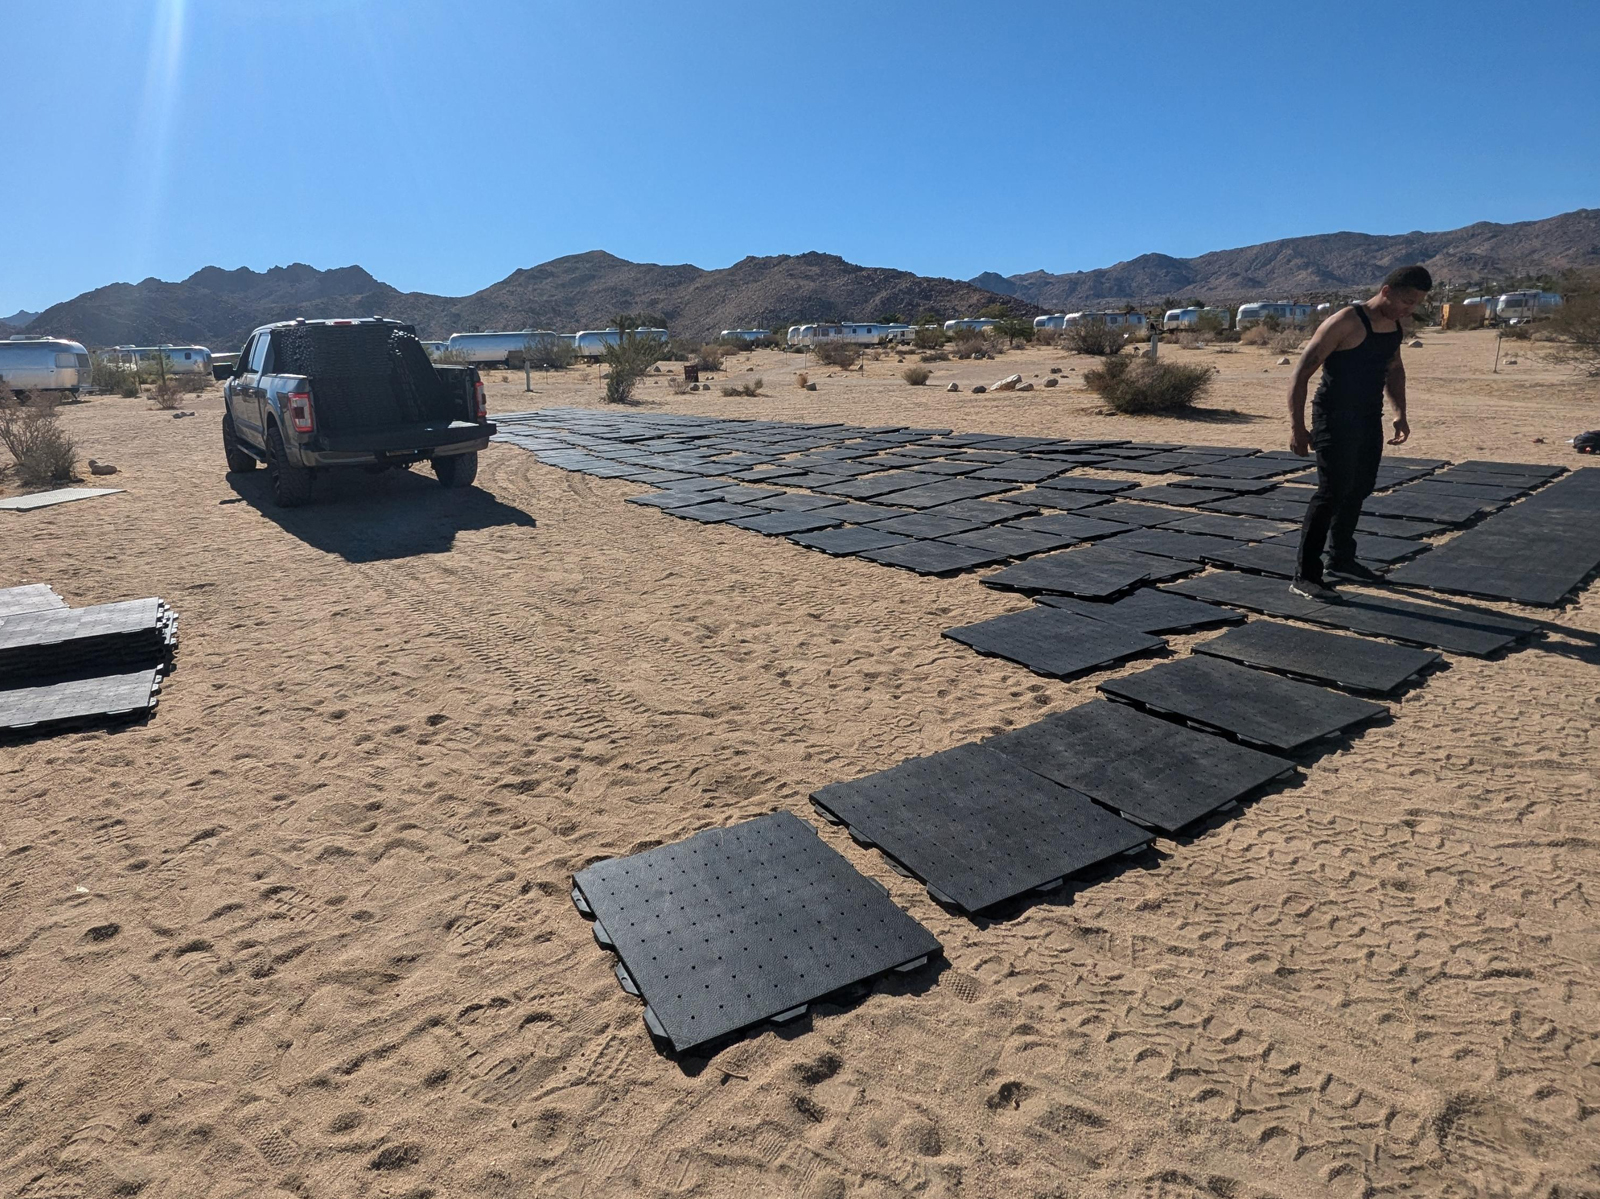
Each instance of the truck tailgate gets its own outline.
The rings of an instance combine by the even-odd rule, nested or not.
[[[408,452],[432,449],[485,439],[497,432],[495,424],[461,421],[431,421],[357,432],[324,434],[317,439],[317,448],[331,452]]]

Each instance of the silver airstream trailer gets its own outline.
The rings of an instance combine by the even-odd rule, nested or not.
[[[1066,314],[1061,313],[1038,316],[1034,319],[1033,324],[1034,330],[1055,329],[1063,329]]]
[[[1228,308],[1190,306],[1186,308],[1167,310],[1163,316],[1162,326],[1164,330],[1191,330],[1199,328],[1202,324],[1219,329],[1228,329],[1230,324],[1230,314]]]
[[[146,375],[161,373],[168,375],[201,374],[211,376],[213,368],[213,359],[209,348],[196,345],[177,345],[166,344],[158,346],[140,346],[126,345],[113,347],[106,355],[121,365],[146,368]]]
[[[727,329],[721,331],[718,336],[718,340],[727,341],[755,342],[769,336],[770,331],[763,329]]]
[[[993,328],[996,322],[994,318],[959,318],[944,322],[943,329],[948,334],[952,334],[962,330],[987,330]]]
[[[0,342],[0,389],[15,391],[64,391],[77,395],[90,385],[91,365],[89,354],[84,346],[74,341],[49,338],[35,338],[19,335]]]
[[[621,332],[615,328],[601,330],[581,330],[575,335],[573,343],[576,354],[581,357],[598,359],[603,353],[606,347],[617,344],[621,339]],[[652,338],[665,342],[669,339],[667,330],[660,328],[637,328],[630,331],[636,338]]]
[[[1237,311],[1236,326],[1240,331],[1275,317],[1282,325],[1306,325],[1312,317],[1313,309],[1311,305],[1285,302],[1254,302],[1241,305]]]
[[[446,351],[459,355],[466,364],[478,366],[497,365],[521,366],[524,352],[529,343],[547,339],[557,339],[560,335],[551,330],[530,330],[466,333],[452,334],[446,344]]]

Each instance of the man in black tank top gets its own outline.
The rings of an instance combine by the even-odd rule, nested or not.
[[[1325,582],[1323,550],[1328,543],[1328,572],[1364,582],[1379,582],[1381,576],[1356,560],[1355,529],[1363,502],[1372,491],[1383,450],[1383,399],[1386,389],[1395,410],[1394,435],[1387,444],[1402,445],[1409,437],[1404,370],[1400,353],[1403,324],[1433,286],[1428,270],[1418,265],[1393,270],[1375,296],[1339,311],[1322,323],[1306,347],[1295,370],[1288,399],[1291,427],[1290,449],[1302,457],[1315,450],[1319,484],[1308,505],[1304,521],[1296,576],[1291,588],[1299,595],[1324,602],[1337,602],[1340,596]],[[1313,415],[1309,430],[1304,419],[1309,380],[1319,367],[1324,371],[1312,403]]]

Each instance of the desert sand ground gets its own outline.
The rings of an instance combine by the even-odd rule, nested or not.
[[[1595,808],[1600,601],[1594,591],[1554,613],[1547,639],[1492,662],[1462,658],[1394,704],[1395,719],[1320,760],[1291,786],[1106,878],[979,921],[950,915],[835,828],[821,835],[943,940],[944,961],[838,1006],[681,1064],[658,1055],[567,893],[579,867],[779,808],[807,816],[811,789],[1026,722],[1086,700],[1104,674],[1056,683],[940,639],[941,629],[1022,606],[967,577],[938,581],[623,504],[639,487],[559,472],[504,444],[487,452],[476,492],[447,494],[421,472],[323,480],[314,508],[273,511],[261,475],[224,474],[215,389],[182,421],[136,400],[96,399],[65,411],[85,455],[118,464],[125,494],[28,514],[0,513],[0,585],[49,581],[75,605],[157,593],[182,613],[179,663],[149,724],[0,746],[0,1196],[874,1196],[923,1195],[1253,1199],[1332,1195],[1569,1196],[1600,1193],[1600,817]],[[1286,375],[1274,354],[1162,350],[1221,367],[1210,415],[1181,420],[1109,417],[1077,382],[1087,360],[1036,348],[991,362],[938,364],[930,387],[908,388],[891,356],[854,377],[810,366],[815,394],[793,386],[798,359],[767,352],[730,360],[763,376],[768,396],[670,395],[663,377],[639,390],[649,410],[1278,447]],[[1578,464],[1564,438],[1596,424],[1594,384],[1526,349],[1494,376],[1490,334],[1426,334],[1410,363],[1414,454]],[[495,379],[495,410],[600,402],[597,371]],[[1068,383],[1022,396],[942,391],[1055,365]]]

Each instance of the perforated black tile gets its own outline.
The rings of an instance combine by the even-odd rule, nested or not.
[[[856,780],[822,787],[811,798],[825,814],[847,825],[856,840],[878,848],[924,882],[935,899],[970,913],[1031,891],[1053,889],[1071,874],[1116,856],[1140,850],[1152,840],[1149,833],[1109,813],[1079,793],[1059,785],[982,746],[969,743]]]
[[[1357,532],[1379,536],[1397,538],[1420,539],[1447,531],[1451,526],[1431,522],[1385,517],[1362,515],[1357,522]]]
[[[860,556],[884,564],[908,569],[920,574],[941,575],[958,573],[962,571],[1006,561],[1005,555],[935,540],[913,540],[882,549],[860,551]]]
[[[894,471],[820,485],[814,489],[832,496],[864,500],[887,496],[919,486],[932,477],[918,472]]]
[[[42,682],[67,674],[113,674],[160,664],[176,642],[176,617],[162,600],[152,597],[79,608],[49,608],[17,613],[0,619],[0,681],[12,686]]]
[[[1235,736],[1248,744],[1283,752],[1295,752],[1322,738],[1339,734],[1388,714],[1384,706],[1305,683],[1203,656],[1190,656],[1100,683],[1098,690],[1158,714],[1176,716],[1188,722]]]
[[[1080,792],[1142,824],[1172,833],[1207,815],[1240,800],[1265,783],[1294,773],[1293,763],[1117,704],[1096,700],[981,743],[1034,772]]]
[[[1011,526],[990,526],[948,536],[944,539],[960,545],[991,551],[1012,558],[1023,558],[1061,548],[1075,543],[1075,539],[1064,535],[1025,530]]]
[[[959,500],[983,498],[1016,490],[1016,485],[1010,483],[963,478],[959,479],[945,479],[938,482],[895,493],[893,500],[895,504],[920,510],[948,504]]]
[[[95,718],[133,716],[149,712],[156,706],[162,671],[156,667],[98,677],[10,688],[0,691],[0,729],[19,730]]]
[[[979,527],[975,522],[951,517],[937,516],[921,512],[897,515],[887,520],[876,522],[871,526],[880,531],[893,533],[907,537],[933,539],[947,537],[952,534],[961,533]]]
[[[991,525],[1037,515],[1040,509],[1020,502],[1010,502],[1014,499],[1020,499],[1020,495],[1008,497],[1007,501],[973,500],[964,500],[924,510],[931,515],[947,516],[974,522],[981,525]]]
[[[1362,562],[1389,564],[1429,551],[1430,545],[1419,540],[1375,535],[1358,531],[1356,535],[1357,556]],[[1267,538],[1261,543],[1266,546],[1279,545],[1288,546],[1297,552],[1301,537],[1301,533],[1297,530]]]
[[[1271,521],[1259,518],[1210,513],[1182,517],[1160,527],[1190,534],[1206,536],[1220,536],[1243,541],[1263,540],[1283,533],[1294,532],[1295,526],[1289,522]]]
[[[624,502],[631,504],[668,510],[682,508],[714,502],[717,497],[707,492],[675,490],[666,490],[642,495],[629,497]]]
[[[989,466],[973,473],[971,478],[1021,483],[1037,483],[1064,473],[1068,468],[1068,464],[1036,461],[1006,463]]]
[[[1243,622],[1245,617],[1231,609],[1169,593],[1152,587],[1140,587],[1122,598],[1110,601],[1091,601],[1056,595],[1040,595],[1037,602],[1071,611],[1090,618],[1108,622],[1149,634],[1168,633]]]
[[[831,497],[800,492],[790,492],[757,502],[755,506],[774,511],[808,512],[826,508],[842,506],[841,501]]]
[[[1173,519],[1176,514],[1172,509],[1128,501],[1119,498],[1113,502],[1096,507],[1091,514],[1093,518],[1142,527],[1151,527],[1163,524]]]
[[[1223,552],[1239,548],[1240,542],[1229,538],[1182,532],[1163,528],[1137,528],[1117,538],[1113,547],[1121,552],[1131,550],[1166,557],[1191,561],[1202,561],[1207,550],[1219,550]]]
[[[879,550],[908,543],[911,539],[879,531],[863,526],[848,526],[792,535],[788,538],[797,544],[837,556],[860,554],[870,550]]]
[[[1150,502],[1182,507],[1193,506],[1231,497],[1239,493],[1231,491],[1169,485],[1151,485],[1138,488],[1125,494],[1128,500]]]
[[[1097,520],[1092,517],[1073,513],[1054,513],[1014,522],[1010,527],[1032,532],[1038,532],[1066,536],[1077,542],[1091,541],[1120,536],[1127,533],[1136,527],[1118,522]]]
[[[1176,472],[1197,477],[1258,480],[1291,473],[1297,468],[1297,464],[1274,459],[1253,456],[1246,458],[1237,458],[1181,467]]]
[[[1136,655],[1165,648],[1165,641],[1116,624],[1099,621],[1060,608],[1037,606],[974,624],[945,630],[943,636],[967,645],[982,654],[1004,658],[1048,677],[1066,678],[1103,667]]]
[[[1441,661],[1438,653],[1350,635],[1259,619],[1195,646],[1195,651],[1255,668],[1277,671],[1309,681],[1334,685],[1345,689],[1383,694],[1393,691],[1422,671]]]
[[[1309,489],[1295,490],[1281,487],[1260,495],[1244,495],[1229,499],[1209,502],[1200,506],[1208,511],[1299,523],[1303,520],[1310,493]]]
[[[1472,497],[1419,489],[1426,483],[1413,483],[1388,493],[1369,497],[1362,509],[1364,514],[1424,520],[1451,525],[1462,524],[1501,506],[1499,501],[1477,499]]]
[[[1081,476],[1068,475],[1051,480],[1046,488],[1040,490],[1050,489],[1096,493],[1113,493],[1129,491],[1139,485],[1130,481]]]
[[[680,1052],[762,1022],[799,1015],[810,1002],[890,970],[922,963],[941,948],[931,933],[892,903],[881,886],[859,874],[805,823],[783,811],[726,828],[707,830],[678,843],[595,864],[574,876],[574,900],[594,916],[596,940],[617,953],[630,980],[647,1005],[646,1022],[655,1036]]]
[[[827,509],[819,512],[766,512],[761,515],[737,519],[727,523],[731,525],[771,536],[785,536],[795,533],[809,532],[837,526],[843,522],[832,518]]]
[[[1034,505],[1040,508],[1071,512],[1096,508],[1109,502],[1108,496],[1104,493],[1065,491],[1057,489],[1037,488],[1016,493],[1007,497],[1007,501]]]
[[[1132,552],[1117,552],[1114,539],[1111,543],[1056,552],[1020,562],[985,578],[984,584],[998,588],[1028,592],[1045,592],[1089,598],[1108,598],[1148,580],[1176,577],[1185,572],[1200,569],[1199,564]]]
[[[1342,604],[1321,605],[1292,594],[1284,580],[1225,571],[1211,573],[1167,585],[1163,590],[1249,610],[1476,656],[1487,656],[1537,631],[1534,623],[1459,604],[1447,606],[1423,603],[1391,595],[1377,596],[1341,589]]]
[[[718,501],[663,510],[670,515],[706,523],[718,523],[746,517],[766,515],[764,510],[750,506]]]

